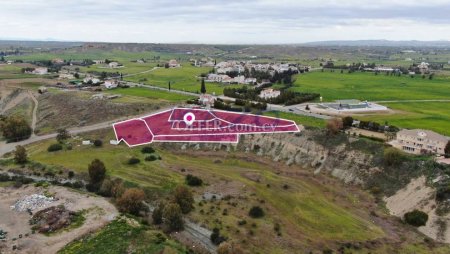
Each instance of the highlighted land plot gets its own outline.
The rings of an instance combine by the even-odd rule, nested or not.
[[[141,118],[137,118],[113,124],[116,137],[119,142],[123,141],[130,147],[156,142],[164,142],[229,143],[238,143],[240,135],[245,134],[293,132],[300,132],[300,130],[295,122],[288,120],[271,117],[217,110],[182,108],[175,108],[170,110],[164,111]]]

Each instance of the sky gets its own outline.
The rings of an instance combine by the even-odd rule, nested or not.
[[[284,44],[334,40],[363,40],[376,39],[399,40],[450,40],[450,0],[281,0],[125,0],[0,0],[0,39],[85,41],[112,42],[181,43],[252,44]]]

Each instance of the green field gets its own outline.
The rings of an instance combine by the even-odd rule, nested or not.
[[[450,77],[436,76],[431,80],[427,79],[422,79],[420,75],[412,78],[406,75],[399,77],[391,76],[387,76],[383,74],[375,75],[372,73],[361,73],[357,72],[349,74],[345,72],[342,75],[338,70],[334,73],[328,71],[322,72],[314,72],[298,75],[297,76],[292,90],[303,92],[311,92],[320,93],[324,101],[333,101],[339,99],[354,99],[374,101],[393,100],[413,100],[436,99],[450,99]]]
[[[326,121],[322,119],[307,116],[299,115],[292,113],[283,112],[275,111],[268,111],[270,112],[265,112],[264,115],[282,118],[294,121],[298,124],[300,124],[304,126],[313,127],[324,128],[326,123]]]
[[[38,76],[30,74],[23,74],[21,71],[22,69],[23,68],[15,65],[9,65],[3,64],[1,65],[0,66],[0,80],[5,79],[11,79],[30,78],[34,78],[38,77]]]
[[[418,128],[427,129],[435,131],[444,135],[450,136],[450,102],[403,102],[401,103],[383,103],[387,106],[392,109],[396,110],[397,113],[390,115],[383,114],[367,116],[353,116],[356,118],[363,120],[369,120],[381,123],[388,121],[389,124],[406,128],[411,128],[409,129]]]
[[[138,97],[142,97],[152,99],[158,100],[159,99],[175,102],[185,101],[194,98],[193,96],[189,96],[181,94],[164,91],[160,90],[144,88],[118,88],[116,89],[110,90],[108,91],[109,93],[125,95]]]
[[[153,68],[156,66],[156,63],[140,63],[132,62],[127,59],[125,59],[121,61],[118,62],[123,65],[123,67],[117,68],[109,68],[108,65],[101,64],[97,65],[93,65],[88,67],[80,67],[80,71],[83,72],[104,72],[121,73],[124,75],[137,73],[151,70]]]
[[[199,93],[200,91],[201,81],[197,78],[203,73],[207,73],[212,69],[208,67],[196,67],[189,65],[191,64],[183,61],[182,67],[178,68],[160,68],[151,72],[146,73],[124,78],[125,80],[138,83],[142,83],[161,87],[168,88],[168,83],[171,82],[171,88],[175,90],[189,91],[190,92]],[[235,85],[228,85],[226,86],[215,83],[206,83],[207,93],[211,94],[214,93],[217,95],[223,94],[223,89],[226,87],[235,87]]]

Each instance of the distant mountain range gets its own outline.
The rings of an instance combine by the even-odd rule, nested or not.
[[[388,47],[450,47],[450,41],[419,41],[415,40],[403,41],[379,40],[341,40],[343,41],[337,40],[339,41],[323,41],[303,43],[299,45],[316,46],[360,46],[358,47],[364,46],[375,47],[379,46]]]

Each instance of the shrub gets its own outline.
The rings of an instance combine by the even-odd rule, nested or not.
[[[190,186],[201,186],[203,182],[199,177],[191,175],[192,174],[188,174],[186,177],[186,183]]]
[[[193,208],[194,199],[192,194],[188,188],[184,186],[178,186],[175,190],[174,195],[174,199],[176,203],[180,206],[182,213],[186,214],[190,212]]]
[[[409,224],[410,225],[417,227],[426,225],[426,223],[428,219],[428,215],[424,212],[417,210],[413,210],[413,211],[405,213],[404,218],[405,222]]]
[[[155,209],[153,211],[152,215],[153,223],[156,225],[158,225],[162,223],[163,221],[163,212],[165,207],[165,203],[163,202],[159,202]]]
[[[26,149],[22,146],[18,145],[20,146],[16,146],[16,148],[14,152],[14,158],[15,162],[19,164],[23,164],[27,162],[28,158],[27,159],[27,154]]]
[[[265,213],[264,212],[262,208],[258,206],[254,206],[250,209],[249,214],[249,216],[253,218],[259,218],[263,217]]]
[[[135,214],[133,215],[138,215],[140,211],[143,207],[142,200],[143,202],[145,198],[145,194],[143,190],[135,188],[129,188],[131,189],[127,189],[117,201],[117,205],[120,211],[126,213]]]
[[[385,165],[389,166],[393,166],[398,165],[405,159],[405,155],[402,152],[395,148],[390,147],[384,150],[384,161]]]
[[[62,145],[58,143],[56,143],[51,145],[50,145],[47,150],[48,152],[52,152],[59,151],[63,149]]]
[[[128,162],[129,165],[134,165],[140,163],[140,159],[133,157],[129,159]]]
[[[145,153],[150,154],[155,152],[155,151],[152,147],[148,146],[144,147],[143,147],[141,151],[143,153]]]
[[[0,131],[2,135],[7,141],[8,142],[14,142],[27,139],[31,136],[32,132],[32,129],[29,124],[26,120],[25,118],[18,116],[11,116],[3,119],[0,119]]]
[[[338,118],[332,118],[334,119],[329,119],[326,124],[326,127],[329,134],[333,134],[334,135],[338,133],[343,127],[343,124],[342,119]]]
[[[69,132],[65,129],[60,129],[57,131],[58,133],[56,137],[57,141],[60,143],[61,143],[69,138],[70,138],[70,136]]]
[[[170,231],[181,230],[184,226],[183,222],[181,209],[179,205],[175,203],[169,203],[164,207],[163,214],[163,221],[166,225]]]
[[[148,156],[145,158],[145,161],[154,161],[158,160],[158,157],[156,155],[152,154]]]
[[[88,167],[88,170],[91,184],[96,184],[101,182],[104,180],[106,173],[106,169],[104,163],[98,159],[94,159]]]
[[[216,245],[220,245],[221,243],[226,241],[228,239],[225,237],[220,235],[220,230],[218,228],[214,228],[212,233],[210,237],[211,242]]]
[[[103,144],[102,140],[97,139],[96,141],[95,139],[93,143],[95,147],[101,147]]]
[[[75,174],[73,171],[69,171],[68,173],[68,177],[71,178],[72,178],[76,175]]]

